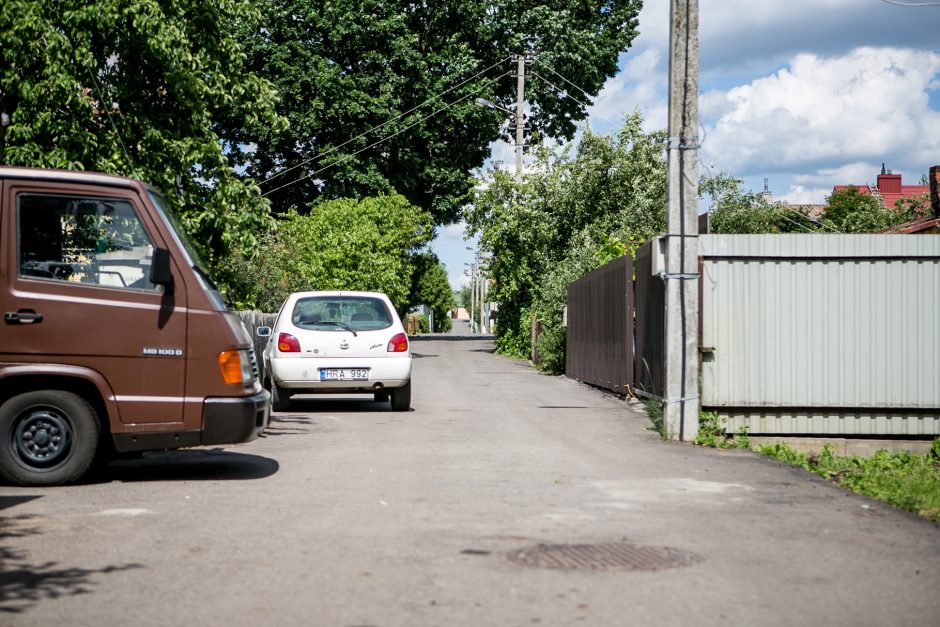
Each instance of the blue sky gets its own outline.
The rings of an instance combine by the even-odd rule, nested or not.
[[[774,199],[797,203],[822,203],[835,184],[872,184],[882,165],[902,174],[904,184],[916,184],[931,165],[940,165],[940,7],[938,2],[923,0],[924,6],[903,6],[883,0],[700,0],[700,115],[704,132],[700,157],[704,173],[723,171],[743,180],[750,189],[761,191],[766,177]],[[588,123],[594,132],[612,132],[627,113],[639,107],[648,130],[666,127],[669,23],[669,0],[646,0],[639,18],[640,35],[620,60],[621,73],[609,80],[591,107]],[[432,247],[447,267],[453,288],[465,284],[464,265],[473,258],[461,224],[441,229]],[[512,146],[493,144],[493,158],[512,166]],[[922,0],[898,0],[916,5]]]

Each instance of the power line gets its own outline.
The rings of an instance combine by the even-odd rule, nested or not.
[[[475,91],[465,95],[424,117],[392,134],[385,137],[339,159],[319,169],[309,173],[299,178],[263,193],[262,196],[267,196],[277,191],[307,179],[335,166],[345,162],[359,154],[391,139],[416,126],[463,101],[474,95]],[[493,83],[509,74],[508,71],[484,83],[485,86]],[[342,145],[348,144],[348,141]]]
[[[565,77],[549,66],[536,57],[534,60],[538,64],[543,66],[551,72],[557,76],[563,81],[568,84],[572,86],[585,95],[589,99],[594,97],[585,90]]]
[[[390,124],[401,119],[415,111],[434,101],[439,99],[450,92],[461,87],[471,81],[488,72],[497,66],[508,61],[511,57],[507,56],[483,70],[440,93],[433,96],[424,102],[401,114],[354,137],[322,153],[301,162],[267,178],[259,184],[263,184],[262,185],[287,173],[303,166],[313,161],[323,158],[345,146]],[[502,78],[505,74],[498,77]]]
[[[548,84],[560,93],[573,100],[587,109],[590,105],[585,103],[571,95],[570,92],[559,87],[544,77],[537,73],[533,72],[532,76],[539,78]]]
[[[940,6],[940,2],[929,2],[915,3],[901,2],[894,0],[881,0],[883,2],[894,5],[905,7],[921,7]]]

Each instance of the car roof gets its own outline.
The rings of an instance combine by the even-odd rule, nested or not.
[[[311,297],[332,297],[355,296],[360,296],[371,297],[390,301],[389,297],[385,294],[380,292],[356,291],[345,290],[341,291],[313,291],[295,292],[289,295],[289,299],[297,299]]]

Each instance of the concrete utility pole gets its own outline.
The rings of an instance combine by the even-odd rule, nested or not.
[[[474,313],[476,290],[476,268],[475,264],[471,264],[470,283],[470,290],[471,300],[469,312],[470,328],[470,332],[473,333],[474,329]]]
[[[517,55],[517,95],[515,113],[516,132],[515,155],[516,162],[515,167],[515,172],[517,176],[521,175],[523,168],[524,126],[524,100],[525,78],[525,55]]]
[[[698,243],[697,239],[698,127],[697,90],[699,58],[698,33],[698,0],[671,0],[670,57],[669,74],[668,165],[667,200],[668,208],[664,279],[666,283],[665,322],[666,352],[664,404],[663,410],[665,426],[669,439],[693,440],[698,431],[699,396],[697,383],[698,367]]]

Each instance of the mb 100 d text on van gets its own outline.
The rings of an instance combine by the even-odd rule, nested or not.
[[[0,329],[0,476],[9,481],[30,485],[56,484],[78,480],[97,457],[114,453],[249,441],[257,437],[269,421],[269,394],[260,386],[250,339],[237,317],[227,308],[161,195],[139,181],[97,174],[0,167],[0,308],[4,319]]]

